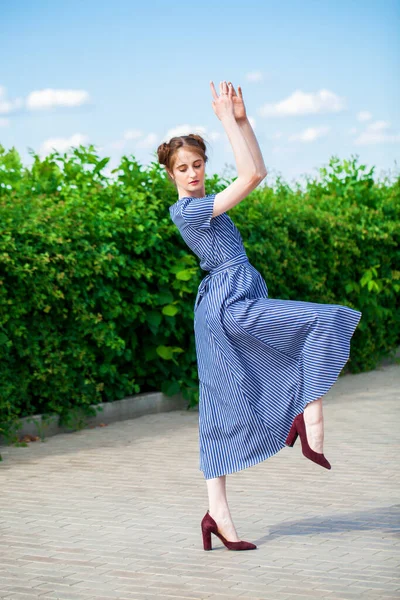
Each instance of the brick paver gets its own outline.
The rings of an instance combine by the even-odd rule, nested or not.
[[[262,463],[226,477],[231,510],[239,536],[258,545],[257,550],[242,552],[228,551],[214,535],[212,553],[202,549],[200,522],[208,507],[206,483],[198,467],[198,412],[177,411],[150,415],[102,427],[53,437],[25,448],[1,447],[4,462],[0,463],[0,599],[18,600],[110,600],[201,599],[216,600],[314,600],[375,600],[400,598],[399,473],[399,409],[400,367],[391,364],[371,373],[342,376],[325,399],[325,454],[333,466],[330,472],[303,458],[299,442]]]

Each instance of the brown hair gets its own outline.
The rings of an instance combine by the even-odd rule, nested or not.
[[[194,150],[199,154],[200,154],[206,164],[208,159],[206,153],[206,145],[204,139],[198,134],[191,133],[187,135],[172,137],[169,142],[164,142],[157,147],[157,152],[159,164],[164,165],[172,172],[176,158],[176,154],[179,149],[183,147]],[[167,170],[167,175],[170,181],[174,182]]]

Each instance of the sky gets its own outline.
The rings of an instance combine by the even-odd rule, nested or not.
[[[236,175],[235,159],[227,134],[212,108],[211,79],[218,92],[221,79],[242,87],[246,111],[259,143],[271,180],[279,175],[289,182],[308,174],[314,175],[334,155],[344,160],[356,156],[379,175],[398,172],[400,151],[400,0],[282,0],[210,1],[194,2],[114,0],[110,2],[72,0],[62,2],[16,0],[1,3],[0,67],[0,144],[6,148],[16,147],[25,165],[32,164],[29,148],[44,157],[54,148],[63,153],[80,144],[94,144],[101,157],[110,156],[108,171],[117,166],[122,155],[134,156],[144,166],[156,160],[156,146],[176,135],[196,132],[204,136],[208,150],[207,174]]]

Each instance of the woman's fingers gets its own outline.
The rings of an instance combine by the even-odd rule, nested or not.
[[[213,81],[211,79],[210,86],[213,97],[212,106],[215,113],[220,120],[225,116],[235,116],[234,108],[233,95],[234,91],[231,82],[227,83],[226,80],[219,82],[220,96],[217,95]]]
[[[215,89],[215,87],[213,82],[211,79],[210,83],[211,91],[214,99],[215,101],[218,97],[218,95]]]
[[[232,83],[230,82],[228,82],[229,86],[230,84],[232,88],[232,95],[235,96],[237,95],[234,87]]]
[[[228,94],[229,97],[237,96],[236,92],[231,82],[227,83],[224,79],[224,81],[220,81],[219,86],[220,95],[224,94]],[[212,80],[210,80],[210,86],[211,90],[214,100],[218,100],[218,95],[215,88],[214,84]],[[241,95],[241,91],[240,89],[240,93]]]

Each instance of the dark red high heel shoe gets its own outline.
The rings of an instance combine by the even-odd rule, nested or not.
[[[209,513],[209,509],[203,518],[201,524],[202,533],[204,550],[212,550],[211,533],[219,537],[226,547],[230,550],[246,550],[255,549],[258,547],[254,544],[246,541],[231,542],[225,539],[223,535],[218,532],[218,528],[217,524],[214,520]]]
[[[308,443],[304,418],[304,413],[301,413],[296,416],[293,422],[285,443],[292,448],[299,435],[301,442],[303,455],[314,462],[327,469],[331,469],[331,466],[329,462],[325,457],[323,453],[318,453],[311,449]]]

